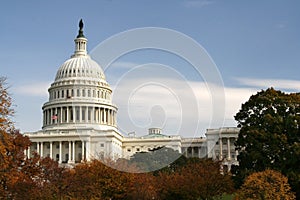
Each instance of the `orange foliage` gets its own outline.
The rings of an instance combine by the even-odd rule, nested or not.
[[[292,200],[296,199],[294,194],[291,191],[290,185],[288,183],[288,179],[278,171],[270,170],[269,169],[262,172],[257,172],[252,174],[247,177],[244,183],[241,188],[238,192],[236,196],[236,199],[247,200],[252,200],[275,199],[275,200],[279,199]]]
[[[187,164],[176,172],[170,174],[162,173],[160,175],[161,190],[160,192],[164,199],[211,199],[214,197],[219,196],[225,193],[231,193],[233,190],[233,183],[230,176],[226,174],[222,175],[220,172],[220,163],[209,160],[200,160],[197,162],[191,162]]]

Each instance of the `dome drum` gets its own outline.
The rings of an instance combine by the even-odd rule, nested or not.
[[[116,106],[112,104],[112,98],[111,100],[112,91],[105,78],[104,72],[101,68],[87,53],[87,40],[84,36],[81,28],[79,34],[75,40],[75,53],[59,67],[54,81],[48,90],[50,100],[43,105],[43,124],[42,129],[45,130],[67,128],[75,128],[79,125],[82,127],[87,127],[99,129],[106,129],[107,127],[116,128],[117,124],[116,122],[117,108]]]

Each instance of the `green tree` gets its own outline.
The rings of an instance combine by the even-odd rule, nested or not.
[[[262,172],[256,172],[248,176],[245,181],[241,188],[237,193],[236,195],[236,199],[247,200],[254,200],[275,199],[294,200],[295,196],[291,191],[290,185],[288,183],[288,178],[283,175],[279,172],[274,170],[266,170]]]
[[[235,175],[235,181],[238,187],[242,184],[246,176],[254,172],[262,171],[268,168],[276,170],[281,172],[289,178],[289,182],[293,190],[297,192],[298,197],[300,197],[300,167],[300,93],[292,93],[288,94],[269,88],[269,89],[260,91],[256,95],[252,95],[248,101],[242,105],[240,111],[236,114],[235,118],[241,128],[238,138],[235,145],[240,152],[238,157],[239,165],[232,168],[232,171]]]
[[[185,157],[177,151],[176,151],[171,148],[163,147],[159,147],[161,148],[154,149],[148,152],[139,152],[133,155],[131,159],[130,158],[130,163],[136,165],[138,169],[142,172],[151,172],[161,170],[173,170],[178,166],[176,165],[181,165],[185,163]]]

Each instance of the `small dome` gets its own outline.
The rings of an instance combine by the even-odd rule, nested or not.
[[[58,79],[70,78],[74,77],[75,78],[87,78],[104,79],[105,81],[105,76],[102,69],[101,68],[97,63],[88,56],[77,56],[79,57],[74,57],[69,59],[62,64],[58,70],[56,76],[55,81],[60,80]]]

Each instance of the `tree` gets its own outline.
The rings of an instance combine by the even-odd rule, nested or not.
[[[13,170],[16,166],[15,163],[20,161],[21,163],[23,157],[20,151],[24,150],[23,146],[16,146],[16,142],[17,143],[21,141],[19,139],[20,135],[14,128],[10,118],[14,112],[11,106],[11,99],[8,93],[8,89],[6,85],[6,79],[0,76],[0,197],[6,198],[8,194],[8,181],[12,178]]]
[[[0,78],[0,199],[41,199],[47,195],[47,190],[49,190],[48,194],[55,194],[54,185],[56,184],[54,176],[60,176],[58,164],[48,158],[42,159],[36,154],[31,158],[29,159],[25,158],[24,152],[31,143],[28,137],[22,135],[15,129],[11,118],[14,112],[14,111],[11,107],[11,99],[8,94],[8,89],[6,86],[5,78]],[[46,199],[50,199],[48,195]]]
[[[232,171],[235,175],[235,181],[238,187],[242,184],[246,176],[254,172],[262,171],[268,168],[276,170],[281,172],[288,177],[290,185],[300,199],[300,195],[300,141],[300,93],[292,93],[288,94],[269,88],[269,89],[260,91],[256,95],[252,95],[248,101],[242,105],[241,109],[235,116],[235,118],[241,128],[238,138],[235,144],[240,153],[238,157],[239,165],[232,168]]]
[[[174,200],[177,199],[184,199],[188,200],[199,199],[204,200],[215,199],[219,197],[225,193],[231,193],[233,190],[233,183],[231,177],[227,174],[220,174],[220,162],[216,162],[210,159],[191,159],[187,164],[173,173],[169,173],[161,172],[158,178],[159,180],[160,192],[162,199]]]
[[[183,155],[171,148],[163,147],[159,147],[161,148],[154,149],[148,152],[139,152],[133,155],[129,163],[134,164],[139,168],[140,172],[151,172],[156,171],[161,169],[166,170],[166,167],[167,168],[171,169],[176,167],[177,163],[185,162],[185,159]],[[173,162],[179,159],[176,163],[172,165]]]
[[[295,196],[291,191],[290,185],[288,183],[288,178],[283,175],[280,172],[268,169],[262,172],[257,172],[253,173],[247,177],[244,183],[239,191],[237,192],[236,199],[240,199],[244,200],[251,199],[259,200],[270,199],[275,199],[294,200]]]
[[[132,184],[132,177],[130,173],[122,172],[112,168],[107,165],[103,164],[101,160],[93,160],[90,162],[82,163],[75,166],[75,168],[70,171],[70,175],[68,181],[70,186],[66,189],[65,193],[72,199],[126,199],[128,191],[129,191]]]
[[[159,195],[158,190],[159,192],[159,187],[157,187],[158,183],[157,182],[157,177],[153,176],[153,174],[151,173],[137,173],[133,174],[130,174],[130,175],[133,179],[127,193],[127,199],[130,200],[134,199],[139,200],[148,200],[159,199]]]

